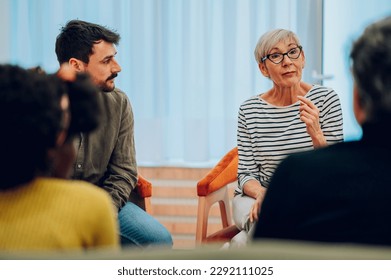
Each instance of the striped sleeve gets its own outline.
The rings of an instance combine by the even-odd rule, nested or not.
[[[240,168],[237,170],[244,170],[244,172],[238,172],[238,184],[240,189],[248,180],[254,179],[260,181],[259,175],[259,171],[258,166],[254,158],[253,149],[252,150],[253,144],[252,146],[251,136],[247,128],[244,112],[242,107],[241,109],[240,107],[238,117],[238,126],[237,135],[239,160]]]
[[[331,89],[327,89],[327,92],[324,97],[324,101],[319,105],[320,109],[320,118],[321,128],[328,144],[332,144],[343,141],[343,125],[342,110],[339,98],[335,91]]]

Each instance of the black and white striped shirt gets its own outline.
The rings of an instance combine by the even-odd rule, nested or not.
[[[283,107],[275,106],[268,103],[257,95],[247,100],[240,106],[238,120],[237,140],[239,157],[238,176],[238,186],[235,192],[237,194],[242,193],[242,187],[249,180],[254,179],[259,181],[264,187],[268,187],[270,182],[271,177],[280,161],[288,155],[292,153],[313,149],[313,144],[311,138],[307,132],[305,123],[300,120],[299,106],[301,105],[299,101],[291,105]],[[310,99],[319,110],[319,120],[321,128],[328,144],[331,144],[343,141],[343,124],[342,111],[338,95],[332,89],[316,85],[304,96]]]

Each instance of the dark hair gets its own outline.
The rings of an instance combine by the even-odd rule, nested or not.
[[[390,77],[391,69],[391,16],[367,26],[364,32],[354,44],[350,56],[352,60],[352,70],[355,81],[363,108],[366,110],[367,117],[369,121],[375,121],[385,117],[391,117],[391,81]]]
[[[0,137],[0,152],[2,159],[0,189],[7,189],[27,182],[33,179],[37,173],[47,168],[46,154],[48,149],[55,146],[56,138],[60,128],[63,113],[60,107],[60,98],[65,91],[63,83],[60,83],[58,78],[35,72],[26,70],[17,66],[7,65],[0,65],[0,125],[2,132],[2,137]]]
[[[0,190],[9,189],[29,182],[38,175],[46,174],[52,168],[48,159],[48,150],[55,147],[58,134],[63,128],[64,113],[60,105],[61,99],[65,94],[69,95],[71,120],[67,132],[69,136],[82,132],[88,133],[96,129],[99,123],[102,109],[101,93],[86,74],[78,74],[74,82],[64,82],[55,75],[48,75],[41,71],[37,71],[33,69],[27,70],[17,66],[7,65],[0,65],[0,127],[2,131],[2,137],[0,137],[0,152],[3,164],[0,173]]]
[[[101,40],[118,45],[120,39],[120,35],[114,31],[99,25],[79,20],[70,20],[61,30],[60,34],[57,36],[55,48],[57,58],[60,64],[68,62],[70,58],[76,58],[88,64],[90,55],[93,54],[93,45],[100,42]]]
[[[92,81],[89,75],[81,72],[82,73],[76,73],[75,81],[63,81],[65,89],[70,101],[70,110],[71,118],[67,134],[69,139],[69,137],[81,132],[86,133],[93,131],[97,128],[101,120],[102,102],[99,89]],[[35,73],[46,74],[46,72],[39,66],[27,69]],[[58,73],[52,75],[57,78]]]
[[[90,78],[87,74],[81,73],[76,75],[76,80],[72,82],[66,82],[68,97],[69,95],[71,118],[70,124],[67,135],[72,136],[81,132],[86,133],[93,131],[97,128],[101,120],[102,105],[101,94],[98,87],[94,85]]]

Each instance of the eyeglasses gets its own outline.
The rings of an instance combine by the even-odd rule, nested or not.
[[[300,55],[302,51],[302,46],[298,46],[294,48],[285,53],[275,53],[269,54],[260,59],[263,62],[267,59],[276,64],[278,64],[282,62],[284,58],[285,55],[291,59],[297,59]]]

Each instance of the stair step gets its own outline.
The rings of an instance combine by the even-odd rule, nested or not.
[[[194,223],[179,223],[181,224],[170,222],[162,222],[163,225],[171,232],[177,234],[187,234],[193,236],[195,236],[194,235],[196,231],[196,224]],[[223,228],[221,224],[211,224],[211,222],[208,226],[208,234],[215,232]]]
[[[197,219],[198,206],[197,185],[198,180],[204,177],[210,169],[206,168],[188,168],[166,167],[143,167],[139,170],[147,180],[153,184],[151,203],[153,216],[166,227],[173,236],[174,244],[173,248],[180,249],[194,248]],[[208,234],[212,233],[222,228],[220,211],[217,203],[210,208],[208,224]],[[235,184],[229,185],[229,195],[232,199]]]
[[[196,199],[198,198],[196,188],[194,185],[192,188],[186,187],[162,187],[158,185],[153,185],[153,191],[152,196],[153,198],[157,197],[178,198],[192,198]]]
[[[210,170],[210,168],[193,168],[173,167],[169,167],[163,166],[165,167],[138,167],[138,171],[144,175],[142,176],[149,179],[147,180],[154,179],[160,179],[181,180],[193,180],[197,181],[204,177]]]
[[[151,201],[152,207],[152,212],[154,216],[180,216],[193,217],[197,217],[197,215],[198,205],[175,205],[159,204],[154,202],[157,201],[152,199]],[[217,204],[212,206],[209,213],[209,217],[220,217],[220,212]]]

